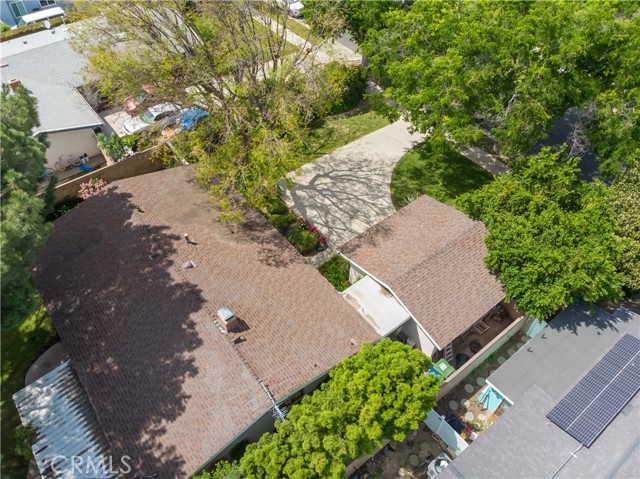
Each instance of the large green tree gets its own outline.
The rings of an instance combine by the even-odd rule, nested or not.
[[[584,131],[600,133],[590,136],[598,151],[605,155],[616,154],[623,157],[631,150],[637,152],[637,94],[638,90],[640,11],[638,2],[567,1],[507,2],[467,0],[447,2],[418,0],[408,9],[397,9],[384,14],[367,33],[360,49],[370,57],[372,70],[390,86],[379,97],[378,106],[391,118],[406,117],[419,131],[431,133],[436,140],[452,139],[462,146],[477,144],[487,133],[495,138],[507,156],[525,153],[547,134],[554,118],[561,116],[569,107],[582,107],[594,113],[585,117]],[[614,139],[624,143],[614,146]]]
[[[386,338],[375,345],[365,344],[357,354],[343,361],[329,373],[329,380],[312,394],[293,407],[285,420],[277,423],[275,432],[264,434],[257,443],[249,445],[238,466],[230,467],[225,464],[216,472],[203,478],[237,477],[238,473],[247,478],[341,478],[349,461],[372,452],[382,444],[383,439],[402,440],[412,431],[418,428],[420,422],[434,405],[439,382],[436,376],[424,374],[431,366],[429,359],[420,351]]]
[[[255,206],[264,206],[264,199],[274,192],[277,182],[295,166],[305,126],[313,115],[314,93],[305,87],[315,84],[314,60],[321,41],[295,45],[288,41],[286,2],[241,0],[226,2],[170,0],[156,1],[137,0],[125,2],[87,2],[78,4],[78,10],[90,18],[76,32],[74,46],[88,55],[92,73],[97,77],[102,93],[118,103],[146,84],[153,84],[155,101],[181,102],[184,107],[194,105],[208,110],[210,114],[203,128],[207,137],[200,137],[195,144],[183,134],[171,142],[189,141],[186,148],[176,149],[188,153],[182,158],[195,163],[200,180],[208,186],[213,197],[220,207],[237,212],[240,203],[246,201]]]
[[[640,155],[637,161],[629,164],[617,177],[613,185],[616,196],[614,203],[614,208],[620,227],[620,233],[622,253],[620,269],[624,275],[626,288],[633,293],[640,293]]]
[[[21,321],[34,308],[37,295],[33,294],[30,271],[34,258],[44,243],[51,227],[43,221],[45,206],[44,201],[35,195],[38,184],[38,179],[42,174],[45,163],[46,141],[41,137],[37,138],[31,135],[33,128],[39,125],[36,107],[36,100],[30,96],[25,88],[20,87],[14,92],[4,83],[0,95],[0,139],[1,151],[0,174],[0,196],[2,201],[0,231],[0,266],[2,327],[8,327]]]
[[[487,264],[503,283],[508,300],[515,300],[518,308],[539,319],[547,319],[559,310],[579,300],[595,301],[619,299],[622,295],[623,276],[617,270],[620,258],[620,247],[617,235],[618,227],[612,205],[613,193],[600,181],[588,183],[579,180],[578,158],[566,156],[565,150],[554,152],[545,148],[540,154],[520,159],[509,173],[500,176],[479,190],[459,197],[459,204],[472,218],[482,220],[487,227],[489,233],[486,239],[488,249]]]

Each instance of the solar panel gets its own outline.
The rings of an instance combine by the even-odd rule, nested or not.
[[[640,339],[626,333],[605,355],[565,396],[548,414],[546,417],[588,448],[595,440],[640,389]]]

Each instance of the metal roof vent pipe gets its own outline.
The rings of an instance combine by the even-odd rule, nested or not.
[[[196,266],[195,262],[192,260],[190,260],[182,264],[182,268],[184,269],[188,269],[195,268]]]
[[[229,332],[238,326],[239,321],[235,314],[231,311],[229,307],[225,306],[218,310],[217,315],[226,331]]]
[[[197,245],[197,242],[194,241],[190,238],[189,233],[184,233],[183,236],[187,244],[196,245]]]

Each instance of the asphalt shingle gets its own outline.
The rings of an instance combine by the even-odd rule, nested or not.
[[[483,224],[472,220],[461,212],[428,196],[422,196],[383,221],[347,243],[339,250],[349,259],[389,287],[438,344],[441,349],[471,327],[505,297],[500,284],[483,263],[487,252],[484,239],[487,233]]]
[[[176,168],[116,182],[55,222],[54,231],[36,263],[34,279],[110,443],[117,454],[131,455],[133,463],[147,473],[161,472],[161,477],[186,477],[210,459],[271,406],[269,400],[256,379],[260,377],[279,400],[325,373],[342,359],[356,352],[363,341],[374,341],[379,337],[321,276],[255,211],[247,211],[242,225],[220,224],[205,193],[195,182],[190,168]],[[241,321],[240,331],[224,335],[214,320],[218,309],[227,305]],[[182,234],[187,233],[194,244],[187,243]],[[191,260],[196,268],[183,268]]]

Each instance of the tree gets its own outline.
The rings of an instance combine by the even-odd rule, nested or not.
[[[41,137],[32,137],[32,129],[38,125],[36,106],[36,100],[30,96],[25,88],[19,87],[13,94],[7,84],[3,84],[0,96],[0,136],[2,148],[0,195],[2,199],[0,233],[0,244],[2,251],[0,260],[2,326],[6,328],[18,323],[32,310],[37,301],[30,275],[30,269],[35,257],[47,238],[50,228],[43,220],[45,209],[44,201],[36,196],[37,185],[45,164],[46,141]]]
[[[434,405],[438,382],[435,376],[423,374],[430,366],[430,361],[422,352],[384,338],[377,345],[364,345],[356,355],[343,361],[329,373],[330,380],[311,396],[306,396],[298,406],[293,408],[285,421],[278,424],[273,435],[264,435],[257,444],[250,445],[240,462],[243,473],[250,477],[343,477],[345,465],[351,460],[371,452],[382,443],[383,439],[403,440],[411,431],[417,429],[419,422]]]
[[[195,163],[198,177],[221,208],[237,214],[243,202],[262,207],[267,197],[273,195],[278,181],[295,166],[302,143],[302,133],[312,115],[313,94],[304,89],[309,79],[315,75],[314,59],[321,42],[295,46],[287,41],[287,17],[286,2],[254,2],[247,0],[227,2],[168,0],[157,2],[137,0],[129,2],[89,2],[78,5],[78,9],[90,18],[78,32],[74,42],[75,47],[88,55],[92,73],[96,74],[102,92],[118,102],[147,84],[154,84],[154,96],[159,101],[181,102],[183,106],[196,105],[211,112],[202,129],[207,136],[181,135],[171,141],[187,161]]]
[[[249,445],[239,463],[242,478],[342,478],[348,461],[373,452],[385,438],[400,441],[417,428],[435,402],[439,381],[436,376],[424,373],[432,366],[429,359],[420,351],[385,338],[375,345],[365,344],[360,351],[350,358],[344,360],[329,373],[329,380],[313,393],[291,408],[286,420],[276,423],[276,432],[264,434],[257,443]]]
[[[616,179],[613,186],[616,196],[614,203],[614,208],[620,227],[621,246],[622,250],[620,268],[624,276],[626,288],[631,292],[640,292],[640,157],[635,163],[631,163]]]
[[[418,0],[408,9],[392,10],[382,16],[382,27],[368,31],[361,48],[364,54],[370,56],[372,70],[390,85],[377,99],[377,107],[392,119],[404,115],[420,132],[430,132],[435,140],[451,139],[462,146],[477,144],[487,133],[498,141],[506,155],[525,154],[546,135],[554,118],[560,116],[570,107],[599,107],[594,124],[588,125],[587,132],[606,122],[609,116],[602,109],[610,105],[612,95],[632,110],[632,85],[637,85],[639,41],[640,19],[637,2],[562,1],[552,2],[502,2],[478,1],[437,2]],[[604,145],[612,142],[616,128],[605,128],[596,148],[605,151]],[[624,144],[628,148],[638,146],[630,141]]]
[[[619,242],[616,235],[618,227],[612,207],[613,193],[600,181],[585,183],[579,179],[578,158],[566,156],[564,149],[554,152],[547,148],[536,156],[525,157],[518,161],[511,172],[501,175],[481,189],[459,197],[459,204],[472,218],[482,220],[489,231],[486,241],[488,252],[486,263],[504,285],[507,299],[516,301],[517,307],[534,317],[547,319],[563,308],[579,300],[593,301],[616,300],[622,297],[622,276],[617,270],[620,252]]]
[[[369,31],[377,31],[383,27],[383,14],[389,11],[406,7],[409,2],[404,2],[400,0],[379,0],[375,1],[363,0],[338,0],[331,2],[323,0],[309,0],[304,3],[305,7],[303,11],[305,18],[314,30],[326,34],[325,20],[329,11],[334,23],[338,22],[339,28],[334,28],[331,33],[335,37],[348,32],[359,46],[363,43]]]

